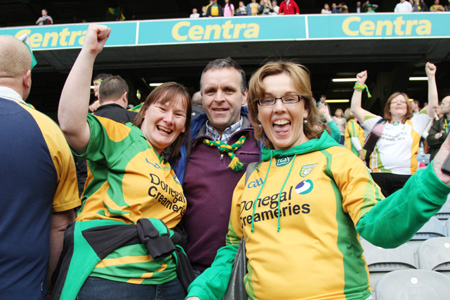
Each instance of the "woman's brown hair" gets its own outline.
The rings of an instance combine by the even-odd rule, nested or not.
[[[413,114],[411,104],[410,104],[408,95],[405,93],[399,92],[395,92],[389,97],[384,109],[384,119],[391,123],[392,119],[392,116],[390,110],[390,106],[393,99],[400,95],[403,96],[406,101],[407,107],[407,111],[404,117],[402,117],[401,122],[404,123],[408,120],[412,118]]]

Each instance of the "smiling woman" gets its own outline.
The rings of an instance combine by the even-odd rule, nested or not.
[[[90,25],[86,35],[85,43],[69,75],[62,92],[58,114],[61,127],[75,154],[87,159],[89,172],[82,198],[83,204],[78,213],[76,221],[66,232],[65,253],[73,253],[62,257],[63,264],[56,283],[53,299],[141,299],[145,297],[155,300],[157,292],[163,294],[165,299],[179,299],[184,297],[187,286],[193,278],[193,272],[178,274],[177,267],[183,260],[183,251],[178,251],[174,244],[179,244],[185,238],[176,227],[185,213],[187,205],[181,185],[167,160],[178,156],[181,147],[190,131],[191,102],[188,92],[182,85],[174,82],[165,83],[155,89],[146,99],[139,113],[133,121],[123,124],[88,113],[90,81],[95,57],[101,52],[110,32],[108,27],[100,25]],[[156,231],[161,238],[153,239]],[[152,243],[147,243],[152,237]]]
[[[362,161],[350,151],[336,143],[323,128],[316,126],[319,122],[315,106],[312,101],[309,75],[304,67],[290,62],[281,61],[268,63],[255,72],[250,81],[248,99],[251,120],[256,132],[265,145],[262,150],[262,161],[253,171],[242,178],[234,190],[231,213],[225,247],[220,248],[211,267],[203,272],[189,287],[188,300],[222,299],[230,277],[232,267],[241,238],[245,240],[248,273],[243,281],[249,299],[372,299],[368,270],[359,239],[359,235],[375,245],[385,247],[396,247],[410,238],[445,202],[450,178],[440,172],[440,164],[434,170],[431,166],[412,177],[401,192],[384,199]],[[433,193],[417,189],[418,181],[425,187],[433,187]],[[447,156],[448,149],[440,155]],[[435,186],[440,190],[434,195]]]
[[[434,115],[434,107],[438,105],[437,89],[435,80],[436,66],[428,62],[425,67],[428,79],[428,107],[417,114],[413,114],[407,93],[396,92],[390,96],[385,106],[383,118],[373,114],[365,110],[361,107],[362,89],[366,87],[365,82],[367,78],[367,71],[360,72],[357,76],[357,80],[352,98],[351,108],[356,118],[362,125],[366,132],[370,132],[378,123],[382,123],[384,128],[381,136],[378,140],[372,153],[370,153],[369,167],[375,181],[381,188],[384,195],[387,196],[402,188],[411,175],[417,171],[418,167],[417,155],[421,136]]]

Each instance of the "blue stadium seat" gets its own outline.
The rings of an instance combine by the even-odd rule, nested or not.
[[[420,269],[422,269],[441,272],[445,275],[450,276],[450,237],[441,237],[429,239],[421,243],[417,251],[418,260]]]
[[[427,300],[446,300],[450,299],[450,278],[437,272],[418,269],[420,270],[400,270],[391,272],[385,275],[379,280],[377,285],[374,290],[375,300],[410,300],[414,299]]]
[[[367,262],[370,274],[370,282],[373,289],[376,285],[378,280],[387,273],[395,270],[410,269],[417,269],[418,265],[414,250],[407,244],[405,244],[393,249],[385,249],[374,245],[365,240],[361,239],[361,243],[364,250],[363,254]]]

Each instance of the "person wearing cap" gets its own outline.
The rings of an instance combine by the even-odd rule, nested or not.
[[[0,39],[0,140],[4,141],[0,150],[0,214],[0,299],[46,299],[48,287],[47,280],[55,267],[63,245],[63,237],[66,226],[74,220],[75,214],[73,209],[81,204],[78,194],[75,166],[71,152],[62,133],[55,122],[45,115],[26,105],[25,101],[29,95],[31,88],[32,55],[24,43],[12,36],[2,35]]]

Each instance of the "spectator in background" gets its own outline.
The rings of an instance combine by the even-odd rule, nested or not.
[[[340,13],[349,13],[348,8],[348,6],[344,3],[340,3],[339,8]]]
[[[417,115],[420,111],[420,101],[418,100],[414,100],[411,102],[411,106],[413,115]]]
[[[400,0],[400,2],[396,4],[396,6],[394,10],[395,13],[411,13],[412,11],[412,7],[409,1],[404,0]]]
[[[339,129],[341,137],[339,143],[342,145],[344,145],[345,133],[346,120],[344,117],[344,113],[342,109],[338,108],[337,110],[336,108],[335,114],[333,117],[334,122],[335,122]]]
[[[435,0],[433,5],[430,7],[430,11],[433,12],[444,12],[445,10],[445,8],[441,5],[439,0]]]
[[[246,16],[247,14],[247,9],[243,1],[239,1],[238,8],[236,8],[235,13],[236,16]]]
[[[351,108],[346,108],[344,115],[348,123],[347,123],[345,131],[345,144],[346,148],[353,152],[357,156],[362,160],[364,160],[365,150],[361,147],[364,143],[365,139],[365,135],[364,131],[355,118],[354,114],[352,113]]]
[[[356,3],[356,13],[361,13],[362,11],[361,3],[362,2],[358,1]]]
[[[63,245],[63,236],[67,225],[75,219],[74,208],[81,205],[78,194],[75,164],[69,147],[61,131],[55,122],[47,116],[27,106],[25,102],[31,90],[31,80],[32,58],[26,45],[11,35],[1,35],[0,40],[0,139],[3,143],[0,152],[0,239],[0,299],[47,299],[47,283],[55,268]]]
[[[49,16],[47,11],[46,9],[42,9],[41,14],[43,15],[37,19],[36,24],[40,26],[43,25],[49,25],[53,24],[53,20],[51,16]]]
[[[191,15],[190,13],[190,18],[198,18],[200,17],[200,13],[199,15],[197,8],[193,8],[192,11]]]
[[[203,113],[204,113],[204,109],[202,105],[202,96],[199,90],[198,92],[194,93],[194,94],[192,97],[192,107],[191,120],[192,120],[199,115]]]
[[[95,115],[105,117],[121,123],[126,122],[132,121],[137,115],[135,112],[127,110],[128,104],[128,86],[125,80],[120,76],[112,76],[105,79],[100,86],[99,95],[100,107],[95,111]]]
[[[321,120],[323,124],[325,124],[328,129],[331,136],[335,141],[339,143],[341,139],[341,134],[339,129],[332,117],[330,113],[330,111],[329,106],[325,104],[326,105],[320,105],[318,108],[318,113],[322,117],[318,119]]]
[[[100,86],[103,80],[114,75],[111,74],[101,73],[95,76],[93,80],[93,88],[95,100],[89,105],[89,108],[90,112],[95,112],[100,105],[99,96],[99,92]]]
[[[336,13],[340,13],[340,11],[336,3],[332,3],[331,8],[331,13],[335,14]]]
[[[273,11],[273,15],[278,15],[279,13],[279,7],[276,0],[273,0],[272,3]]]
[[[328,3],[325,3],[324,6],[321,11],[321,14],[330,14],[332,13],[330,9],[330,7]]]
[[[362,12],[366,13],[367,11],[368,13],[370,7],[372,11],[370,12],[375,12],[375,11],[378,7],[378,5],[376,4],[372,4],[371,5],[370,0],[366,0],[368,1],[365,1],[362,7]]]
[[[279,10],[279,14],[282,15],[290,15],[299,14],[300,12],[300,10],[297,4],[294,0],[285,0],[281,2]]]
[[[429,11],[428,7],[424,1],[416,0],[410,0],[410,2],[412,6],[413,12],[418,12]]]
[[[367,9],[366,13],[375,13],[375,10],[373,5],[369,3],[368,5],[367,3],[366,9]]]
[[[259,4],[255,1],[257,0],[250,0],[252,1],[248,4],[247,5],[247,15],[252,16],[256,16],[259,10]]]
[[[430,161],[433,160],[435,156],[439,150],[442,144],[448,135],[450,128],[449,129],[450,123],[450,96],[446,96],[442,101],[440,107],[440,112],[444,115],[437,120],[435,120],[431,128],[427,137],[428,146],[430,147]]]
[[[234,5],[228,0],[225,0],[225,4],[223,8],[224,12],[224,16],[226,17],[230,17],[234,15],[235,9]]]
[[[367,71],[358,73],[351,102],[351,108],[356,118],[362,125],[366,132],[370,132],[378,124],[383,124],[384,129],[381,136],[376,143],[375,147],[370,156],[369,166],[373,178],[380,187],[383,193],[386,197],[401,188],[410,177],[417,172],[418,166],[417,155],[419,148],[420,138],[434,114],[434,109],[437,105],[437,90],[435,78],[436,72],[436,66],[431,63],[427,63],[425,68],[428,79],[428,96],[429,106],[427,110],[423,110],[420,114],[413,116],[410,104],[408,100],[408,96],[404,93],[397,92],[391,95],[385,105],[383,117],[375,115],[368,111],[362,108],[361,103],[362,95],[362,91],[367,88],[365,84],[367,77]]]
[[[271,15],[273,12],[273,8],[271,2],[271,0],[262,0],[260,5],[259,8],[258,15]]]
[[[223,17],[224,15],[223,8],[219,3],[218,5],[217,0],[212,0],[210,5],[207,7],[206,12],[206,17]]]

